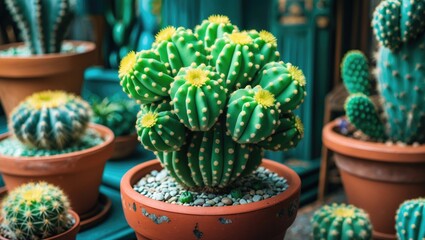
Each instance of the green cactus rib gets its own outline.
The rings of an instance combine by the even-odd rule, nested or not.
[[[372,239],[372,227],[368,215],[363,210],[350,205],[332,203],[332,205],[326,205],[316,211],[311,220],[313,227],[313,233],[312,235],[314,240],[333,240],[337,239],[346,240],[352,239],[361,240],[368,240]]]
[[[6,4],[16,24],[20,31],[21,36],[32,54],[40,54],[57,53],[61,51],[62,42],[66,33],[66,31],[74,15],[74,11],[75,5],[72,0],[5,0]]]
[[[256,78],[255,77],[254,83],[259,85],[266,90],[271,92],[275,97],[276,101],[280,103],[280,110],[284,113],[289,112],[293,110],[298,108],[300,104],[304,101],[304,97],[306,96],[306,82],[305,77],[303,73],[299,68],[295,66],[290,63],[276,62],[270,62],[265,65],[260,71]]]
[[[344,85],[350,94],[358,93],[362,93],[370,97],[371,91],[371,86],[369,78],[370,78],[369,73],[369,66],[368,61],[365,55],[360,51],[356,50],[352,50],[347,52],[344,57],[342,61],[341,68],[341,73]]]
[[[231,33],[239,31],[238,30],[237,26],[233,25],[227,16],[217,15],[211,15],[208,19],[203,21],[201,24],[195,27],[195,33],[199,39],[203,40],[205,49],[210,49],[214,44],[217,39],[222,38],[225,33],[231,34]]]
[[[121,61],[119,71],[120,84],[122,87],[124,92],[128,94],[129,97],[135,99],[142,104],[149,104],[168,97],[168,92],[173,81],[173,77],[170,76],[170,71],[165,64],[161,62],[159,55],[155,51],[149,50],[144,50],[137,53],[131,52]]]
[[[364,94],[359,93],[350,95],[346,100],[345,105],[345,111],[349,121],[358,129],[362,131],[363,133],[376,140],[385,140],[386,136],[384,130],[384,126],[381,122],[377,111],[375,106],[371,100]]]
[[[404,42],[408,42],[415,39],[424,32],[425,28],[425,2],[421,0],[412,1],[410,0],[401,0],[401,11],[400,26],[402,41]]]
[[[274,95],[270,92],[258,86],[252,89],[249,85],[244,89],[239,89],[232,94],[230,98],[227,106],[226,125],[230,134],[235,141],[239,143],[256,143],[264,140],[275,132],[275,130],[279,123],[279,103],[275,101]]]
[[[248,32],[248,33],[253,40],[254,48],[254,54],[255,68],[260,69],[264,67],[267,63],[272,62],[277,62],[280,58],[280,54],[277,50],[277,40],[275,36],[269,32],[264,30],[257,32],[256,30],[252,30]]]
[[[245,32],[238,32],[230,34],[224,34],[224,37],[217,39],[215,43],[211,48],[211,65],[215,66],[216,70],[225,81],[225,86],[230,93],[236,89],[243,88],[251,82],[257,70],[254,64],[254,46],[252,38]]]
[[[77,96],[60,91],[43,91],[29,96],[14,109],[11,114],[9,123],[9,127],[18,140],[27,145],[34,147],[45,149],[62,149],[68,146],[80,138],[85,131],[89,121],[91,113],[91,107],[83,100]]]
[[[218,119],[219,115],[222,113],[225,106],[227,98],[225,88],[221,85],[222,81],[217,73],[210,67],[201,64],[199,67],[187,67],[180,70],[171,87],[170,94],[175,113],[186,127],[193,131],[206,131],[210,129]]]
[[[176,29],[170,26],[163,29],[156,35],[156,39],[153,44],[153,48],[156,53],[159,54],[161,60],[165,65],[171,69],[172,76],[175,76],[182,67],[196,66],[207,62],[207,56],[203,41],[198,39],[192,30],[181,27]]]
[[[19,187],[14,190],[3,200],[1,213],[3,221],[2,227],[7,238],[20,240],[31,239],[45,239],[59,234],[69,229],[71,224],[68,215],[68,211],[70,204],[67,197],[61,189],[45,182],[28,183]]]
[[[420,240],[425,239],[425,198],[419,198],[417,199],[408,200],[402,203],[397,211],[396,216],[396,223],[395,227],[397,232],[397,236],[399,240],[407,240],[416,239]]]
[[[276,128],[276,132],[263,141],[259,142],[258,145],[264,149],[274,151],[286,151],[292,148],[296,147],[299,142],[303,137],[304,132],[304,128],[301,119],[297,116],[291,113],[283,114],[280,118],[278,127]]]
[[[387,123],[387,133],[389,138],[393,141],[401,141],[408,144],[415,142],[423,143],[425,140],[425,100],[424,96],[425,82],[425,33],[422,36],[409,44],[403,44],[397,52],[393,52],[389,49],[385,48],[380,48],[378,55],[379,57],[377,62],[378,74],[377,78],[384,111]]]
[[[400,22],[401,19],[400,14],[401,8],[401,4],[399,0],[387,0],[381,2],[375,10],[373,16],[372,24],[376,38],[382,45],[393,50],[397,50],[401,43]]]
[[[177,150],[182,146],[186,136],[186,130],[183,124],[180,123],[176,115],[172,113],[171,108],[165,99],[164,102],[160,104],[146,105],[141,107],[141,109],[137,116],[136,127],[138,138],[145,148],[152,151],[173,151]]]

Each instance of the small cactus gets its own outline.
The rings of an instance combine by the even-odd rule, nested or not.
[[[28,97],[15,108],[10,116],[9,127],[15,136],[22,142],[30,146],[45,149],[62,149],[79,139],[85,131],[89,121],[91,113],[91,109],[89,105],[79,97],[62,91],[42,91],[34,94]]]
[[[316,211],[311,220],[313,227],[312,235],[314,240],[346,240],[350,239],[363,240],[367,240],[372,239],[372,227],[368,215],[363,210],[350,205],[332,203],[332,205],[326,205]]]
[[[419,198],[417,199],[408,200],[402,203],[397,211],[396,216],[396,225],[395,227],[397,232],[397,236],[399,240],[409,240],[414,239],[421,240],[425,239],[425,198]]]
[[[280,57],[280,53],[277,50],[277,40],[275,36],[271,33],[267,31],[263,30],[259,32],[252,30],[247,33],[252,37],[255,51],[255,65],[256,69],[261,69],[266,63],[272,62],[279,61]]]
[[[365,94],[366,96],[370,96],[371,88],[370,78],[369,73],[369,66],[368,61],[365,55],[360,51],[356,50],[352,50],[347,53],[344,57],[342,61],[341,68],[341,72],[342,78],[347,89],[350,94],[361,93]]]
[[[208,19],[203,21],[200,25],[196,26],[195,31],[197,35],[198,39],[203,40],[205,49],[208,49],[215,44],[216,39],[222,38],[225,33],[231,34],[231,33],[239,31],[238,30],[237,26],[231,24],[230,20],[227,16],[219,15],[211,15]]]
[[[12,191],[2,202],[2,210],[1,214],[3,220],[2,229],[7,238],[20,240],[31,239],[43,239],[51,237],[61,233],[69,229],[72,225],[72,221],[68,216],[68,212],[70,205],[68,198],[61,189],[45,182],[40,182],[36,183],[29,183],[21,186]]]

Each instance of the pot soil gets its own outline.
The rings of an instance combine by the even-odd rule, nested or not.
[[[295,172],[282,164],[269,160],[263,160],[262,166],[287,179],[289,188],[283,192],[273,197],[257,202],[242,205],[217,207],[197,207],[177,205],[151,199],[135,191],[133,187],[142,177],[154,170],[162,169],[159,160],[152,160],[136,166],[128,171],[123,177],[120,185],[123,209],[127,222],[135,231],[138,239],[215,239],[283,239],[287,229],[294,221],[298,210],[301,181]]]
[[[340,172],[346,195],[349,203],[365,210],[370,216],[374,230],[373,235],[375,239],[396,239],[395,230],[395,217],[396,211],[401,203],[405,200],[425,196],[425,145],[415,147],[411,146],[406,146],[388,145],[381,143],[362,141],[344,136],[336,132],[337,119],[324,127],[323,132],[323,142],[327,148],[331,149],[335,154],[335,158],[336,164]]]
[[[115,138],[115,144],[114,151],[113,155],[111,159],[114,160],[121,159],[126,157],[130,155],[134,152],[136,148],[139,143],[137,139],[137,135],[138,134],[134,133],[133,134],[125,136],[119,136]]]
[[[0,169],[7,189],[11,190],[25,183],[32,181],[45,181],[61,187],[69,197],[72,209],[81,215],[92,210],[98,202],[99,192],[103,170],[106,162],[112,155],[114,147],[114,136],[111,130],[103,126],[95,124],[90,124],[89,127],[99,133],[104,140],[102,144],[80,151],[64,154],[40,157],[16,157],[0,155]],[[0,135],[0,141],[10,136],[9,132],[4,134]]]
[[[80,95],[83,81],[84,70],[89,66],[95,62],[95,45],[89,42],[73,41],[64,41],[77,46],[82,46],[85,50],[84,52],[74,53],[63,53],[28,56],[0,56],[0,87],[0,98],[7,117],[12,110],[16,106],[26,97],[35,92],[46,90],[62,90]],[[23,43],[14,43],[1,46],[0,50],[2,50],[21,45]]]

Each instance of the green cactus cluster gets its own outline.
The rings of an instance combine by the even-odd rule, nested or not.
[[[408,200],[402,203],[397,211],[396,216],[396,225],[395,227],[397,231],[397,236],[399,240],[407,240],[416,239],[421,240],[425,239],[425,198],[419,198],[417,199]]]
[[[20,34],[32,54],[42,54],[57,53],[61,51],[62,43],[68,27],[74,15],[75,7],[75,1],[69,0],[5,0],[7,7],[17,26],[20,31]]]
[[[289,63],[280,62],[275,36],[265,31],[241,31],[225,16],[213,15],[196,27],[194,34],[190,29],[167,27],[158,33],[152,49],[136,53],[132,52],[122,60],[119,71],[122,86],[124,91],[141,104],[141,110],[138,115],[136,126],[139,139],[146,148],[155,152],[161,163],[178,183],[189,189],[200,189],[210,191],[226,188],[238,178],[251,173],[261,164],[263,149],[279,151],[294,148],[303,136],[303,127],[299,118],[292,113],[303,101],[306,94],[305,77],[301,70]]]
[[[91,109],[87,102],[86,102],[79,97],[62,91],[44,91],[33,94],[25,99],[12,111],[9,122],[9,128],[19,141],[29,146],[44,149],[62,149],[68,147],[81,137],[85,131],[90,119]]]
[[[377,85],[382,103],[380,107],[372,107],[372,101],[369,100],[365,109],[370,112],[357,112],[364,110],[363,106],[352,106],[356,104],[366,104],[364,97],[370,94],[370,88],[367,82],[367,61],[358,51],[350,52],[345,56],[342,65],[342,75],[346,86],[350,93],[355,94],[361,93],[365,96],[350,97],[345,104],[348,118],[357,128],[376,140],[399,142],[410,144],[417,143],[421,144],[425,142],[425,99],[422,94],[425,86],[425,1],[391,0],[381,1],[375,11],[372,25],[376,36],[381,45],[377,55],[377,66],[376,73]],[[355,119],[361,116],[366,119],[373,119],[371,123],[362,123],[363,119]],[[361,100],[353,100],[358,97]],[[365,114],[371,114],[366,118]],[[382,115],[379,110],[382,109]]]
[[[315,212],[311,220],[312,226],[313,226],[312,239],[317,240],[349,240],[353,239],[360,240],[368,240],[372,239],[372,226],[368,215],[361,209],[357,208],[352,205],[340,204],[334,203],[332,204],[323,206]]]
[[[68,198],[61,189],[45,182],[40,182],[36,183],[28,183],[17,188],[11,192],[3,201],[1,214],[3,221],[1,226],[6,238],[19,240],[32,239],[45,239],[59,234],[69,229],[72,225],[72,221],[68,215],[70,204]]]

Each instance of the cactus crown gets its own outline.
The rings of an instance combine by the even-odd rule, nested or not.
[[[131,54],[131,65],[125,57],[122,64],[127,67],[120,71],[121,84],[124,91],[131,97],[137,99],[142,106],[137,119],[136,127],[139,139],[146,148],[155,152],[162,164],[178,183],[188,188],[209,189],[223,189],[240,177],[249,174],[257,168],[261,162],[263,149],[279,151],[294,148],[303,136],[302,121],[291,112],[304,101],[306,79],[301,70],[291,64],[279,61],[275,37],[269,32],[239,31],[226,16],[212,15],[193,31],[189,29],[169,27],[159,32],[151,50]]]
[[[136,54],[134,51],[130,51],[121,61],[119,67],[119,77],[121,78],[130,74],[131,74],[132,71],[136,63],[137,57],[136,58]]]

